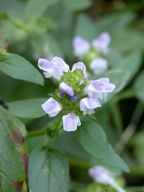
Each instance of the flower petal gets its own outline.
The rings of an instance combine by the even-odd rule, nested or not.
[[[72,68],[72,71],[76,71],[74,70],[79,69],[83,72],[83,75],[86,79],[87,76],[86,67],[84,63],[82,62],[78,62],[74,64]]]
[[[88,53],[88,52],[90,48],[90,46],[88,42],[83,38],[79,36],[76,36],[73,41],[74,53],[76,56],[83,56]]]
[[[115,88],[115,85],[111,83],[110,84],[109,78],[99,78],[101,79],[90,81],[90,82],[87,87],[86,87],[84,91],[91,97],[97,98],[101,100],[102,101],[106,100],[107,94],[108,93],[112,92]]]
[[[78,116],[73,113],[68,113],[70,114],[65,115],[62,117],[63,125],[63,129],[66,131],[71,132],[69,131],[74,131],[78,128],[76,127],[81,125],[81,124],[79,116]]]
[[[41,59],[41,57],[38,61],[38,64],[39,68],[43,70],[44,72],[45,77],[48,78],[52,77],[58,80],[60,80],[60,79],[63,74],[63,72],[67,72],[69,71],[69,67],[64,61],[64,60],[59,57],[53,57],[50,61],[45,59]]]
[[[65,93],[69,95],[69,96],[73,96],[74,94],[73,88],[64,82],[61,82],[59,86],[60,90]]]
[[[102,183],[109,184],[109,178],[110,180],[113,179],[113,173],[106,169],[105,167],[101,166],[95,166],[89,169],[89,175],[96,181]]]
[[[54,70],[54,67],[52,63],[50,62],[52,61],[48,61],[50,60],[40,58],[38,61],[38,66],[41,70],[45,71],[50,72]]]
[[[90,82],[86,89],[88,94],[89,92],[89,91],[94,93],[105,92],[103,93],[107,92],[111,92],[115,89],[115,85],[109,82],[109,78],[99,78],[101,79],[90,81]]]
[[[99,73],[103,72],[107,70],[108,66],[107,60],[103,58],[96,58],[92,60],[90,64],[91,71],[92,69],[94,73]]]
[[[104,33],[101,33],[99,37],[94,40],[93,41],[92,43],[94,48],[98,51],[103,53],[107,53],[108,51],[108,46],[111,40],[110,35],[106,32],[102,32]]]
[[[46,102],[42,104],[42,107],[45,112],[49,114],[48,115],[51,117],[55,117],[53,116],[59,115],[57,114],[61,111],[62,107],[54,98],[50,97]]]
[[[69,71],[69,67],[62,58],[56,56],[52,58],[51,62],[54,64],[58,71],[59,68],[62,72],[68,72]]]
[[[98,99],[96,98],[91,97],[88,97],[81,99],[80,104],[80,110],[83,111],[84,116],[86,114],[91,114],[95,111],[93,109],[100,107],[101,107],[101,105]]]
[[[103,184],[107,184],[111,186],[113,188],[118,192],[126,192],[125,190],[118,185],[114,178],[114,177],[113,173],[104,167],[102,166],[95,166],[89,169],[89,173],[90,177],[92,177],[95,181]]]

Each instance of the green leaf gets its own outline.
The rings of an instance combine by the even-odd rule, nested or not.
[[[84,15],[81,14],[78,19],[75,35],[80,35],[90,41],[91,41],[96,38],[101,33],[105,31],[110,32],[108,33],[112,34],[112,43],[114,42],[113,37],[116,33],[118,36],[122,34],[119,33],[120,28],[121,30],[134,18],[134,14],[132,13],[113,13],[111,14],[105,15],[104,17],[96,21],[96,22],[92,20],[88,17]],[[119,42],[120,41],[115,41],[114,43],[120,44],[124,43],[123,41]],[[89,30],[86,30],[85,31],[86,26],[85,28],[86,25]],[[74,1],[70,1],[71,3]]]
[[[68,192],[69,176],[69,171],[68,164],[64,157],[61,153],[56,150],[48,149],[44,148],[42,149],[38,149],[34,150],[30,156],[29,163],[29,186],[31,190],[31,191],[38,192]]]
[[[119,92],[125,87],[128,82],[129,77],[129,73],[126,71],[122,69],[114,69],[116,70],[111,70],[105,73],[104,77],[108,77],[112,83],[114,83],[116,86],[116,90],[115,88],[114,92]]]
[[[118,156],[112,147],[108,142],[105,134],[101,126],[95,122],[91,120],[87,119],[85,119],[83,123],[82,121],[82,127],[78,129],[77,136],[80,143],[86,151],[92,155],[99,163],[105,166],[107,166],[111,168],[123,171],[127,171],[129,170],[127,166],[123,160]]]
[[[1,107],[0,108],[0,191],[3,192],[8,192],[12,191],[13,192],[15,191],[14,186],[14,184],[24,181],[25,177],[24,166],[22,163],[22,156],[20,155],[24,155],[24,152],[22,151],[23,139],[22,139],[25,134],[26,134],[24,125],[21,121],[15,118],[6,110]]]
[[[130,79],[134,77],[135,73],[136,74],[140,67],[141,63],[142,55],[140,51],[135,51],[129,54],[121,60],[117,62],[117,64],[119,67],[120,68],[124,69],[128,71],[130,75]]]
[[[121,69],[125,70],[125,72],[129,73],[129,78],[128,80],[130,81],[132,79],[139,69],[141,64],[142,55],[140,51],[134,51],[129,54],[123,57],[118,54],[118,58],[116,60],[115,53],[116,52],[112,52],[111,57],[109,53],[109,61],[112,67],[116,69]],[[123,79],[123,76],[120,78]]]
[[[134,91],[137,97],[144,103],[144,71],[142,71],[135,81],[134,85],[133,89],[134,87]]]
[[[42,1],[36,0],[32,0],[28,1],[26,8],[26,13],[28,20],[33,21],[37,20],[38,19],[43,16],[43,15],[46,11],[48,7],[52,6],[58,2],[60,0],[40,0]]]
[[[120,32],[118,31],[125,29],[126,26],[127,28],[127,26],[135,17],[134,13],[130,12],[115,12],[117,13],[112,13],[108,14],[101,18],[97,21],[96,22],[95,26],[97,33],[100,32],[98,33],[105,31],[110,32],[112,35],[112,42],[113,40],[113,35],[117,34],[122,35],[118,33]]]
[[[17,117],[22,118],[38,118],[46,115],[46,114],[42,109],[41,104],[45,102],[48,99],[44,98],[35,98],[37,99],[32,99],[17,101],[8,103],[8,106],[11,113]]]
[[[93,3],[92,2],[91,0],[74,0],[70,1],[68,0],[64,0],[65,5],[71,10],[75,10],[73,11],[87,9],[89,7],[91,7],[89,6]]]
[[[138,49],[144,49],[144,43],[143,34],[139,31],[141,30],[135,29],[119,29],[119,30],[112,34],[112,41],[110,45],[113,49],[118,50],[120,52],[126,52],[130,51],[130,52],[135,50]]]
[[[10,0],[1,0],[0,3],[0,9],[8,15],[8,17],[16,18],[17,19],[24,18],[24,3],[22,1],[16,0],[8,1]]]
[[[94,39],[95,37],[96,39],[96,35],[97,35],[95,31],[95,27],[94,23],[90,20],[90,18],[84,15],[81,15],[78,19],[76,28],[75,35],[77,35],[81,36],[87,40],[88,41],[90,41]],[[87,27],[88,30],[85,30],[86,28]]]
[[[0,55],[0,71],[1,71],[7,75],[11,77],[16,79],[23,80],[37,84],[42,85],[44,84],[44,80],[42,76],[38,70],[28,61],[24,58],[23,57],[16,54],[11,54],[8,53]]]

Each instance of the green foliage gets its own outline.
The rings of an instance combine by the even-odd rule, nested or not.
[[[126,171],[128,171],[128,167],[127,166],[116,153],[108,142],[105,134],[103,130],[100,125],[90,119],[88,119],[83,122],[82,126],[79,130],[77,135],[80,143],[88,153],[89,153],[95,158],[96,162],[100,163],[100,162],[105,166],[107,166],[116,169]]]
[[[124,57],[122,57],[118,59],[116,59],[115,54],[114,56],[115,52],[109,55],[111,57],[110,61],[109,61],[113,68],[124,69],[122,70],[126,71],[124,72],[129,74],[129,81],[131,80],[138,71],[141,65],[141,61],[142,57],[141,52],[136,50],[136,51],[130,53]]]
[[[33,154],[30,155],[29,164],[29,183],[31,191],[40,192],[38,191],[45,192],[66,192],[68,191],[69,183],[69,170],[67,161],[66,161],[64,156],[58,151],[53,149],[43,148],[41,149],[37,149],[31,153]]]
[[[111,186],[96,184],[98,183],[93,183],[87,188],[89,189],[85,192],[115,192],[115,190],[110,187]]]
[[[144,152],[143,154],[144,142],[143,138],[144,136],[144,132],[142,131],[141,131],[135,135],[133,139],[133,143],[132,141],[134,148],[134,153],[139,164],[139,167],[143,167],[144,165]],[[143,173],[143,168],[141,170]]]
[[[130,2],[122,0],[112,1],[71,0],[0,0],[0,192],[15,192],[19,191],[28,192],[27,184],[30,192],[48,192],[108,192],[113,191],[111,188],[97,183],[89,184],[88,168],[92,165],[102,165],[119,173],[123,171],[129,172],[126,164],[122,159],[126,161],[131,171],[125,178],[128,184],[131,183],[137,187],[127,187],[127,192],[140,192],[144,191],[143,187],[139,187],[138,180],[143,186],[144,166],[143,143],[144,130],[143,114],[144,108],[144,91],[143,87],[144,79],[144,67],[143,63],[144,41],[143,35],[144,31],[143,20],[143,0]],[[89,75],[89,79],[97,79],[103,77],[108,77],[111,83],[115,84],[116,88],[112,94],[109,94],[107,102],[102,108],[96,109],[96,113],[91,117],[86,118],[82,121],[82,125],[76,133],[67,133],[59,129],[61,124],[57,125],[57,118],[50,119],[42,109],[40,105],[46,101],[46,93],[51,94],[51,91],[58,86],[56,81],[45,79],[45,86],[41,87],[37,85],[44,85],[44,80],[43,76],[36,68],[38,58],[50,58],[55,55],[63,57],[69,65],[80,60],[73,55],[72,42],[73,38],[77,35],[82,36],[90,43],[103,32],[109,32],[111,39],[110,47],[106,56],[108,60],[108,70],[102,74]],[[69,172],[68,163],[64,155],[59,151],[64,151],[69,162],[70,167],[71,185],[69,185]],[[79,109],[79,105],[70,102],[65,103],[66,108],[73,106]],[[27,162],[27,155],[29,159],[28,165],[29,169],[27,174],[25,171]],[[78,84],[72,78],[68,76],[72,84]],[[25,145],[28,145],[28,152],[26,152]],[[53,150],[53,145],[57,148]],[[9,108],[7,110],[1,107]]]
[[[24,153],[22,138],[26,133],[24,124],[19,120],[15,118],[6,110],[4,110],[1,106],[0,108],[0,133],[1,131],[0,138],[0,191],[3,192],[11,192],[9,191],[15,192],[14,185],[15,184],[20,182],[20,183],[25,180],[24,164],[22,162],[22,157]]]
[[[26,10],[27,19],[31,21],[34,21],[40,18],[41,18],[42,15],[46,12],[47,8],[52,6],[58,2],[60,0],[43,0],[39,1],[33,0],[31,0],[27,3]]]
[[[44,111],[42,110],[41,105],[43,103],[46,101],[46,97],[45,99],[40,98],[38,99],[31,99],[19,101],[12,102],[8,103],[8,106],[11,113],[17,117],[22,118],[36,118],[41,117],[45,115],[46,115]]]
[[[71,10],[82,10],[87,8],[90,7],[91,3],[91,1],[89,0],[75,0],[71,1],[67,0],[64,0],[65,5]]]
[[[144,72],[142,71],[139,75],[135,81],[134,86],[134,91],[137,97],[144,103],[144,91],[143,87],[144,83]]]
[[[41,85],[45,84],[42,76],[35,67],[33,67],[31,63],[22,57],[16,54],[13,54],[5,53],[1,55],[0,56],[0,71],[1,71],[7,75],[11,77],[16,79],[23,80],[34,83]]]

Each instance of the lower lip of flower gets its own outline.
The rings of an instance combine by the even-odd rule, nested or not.
[[[74,95],[69,98],[73,101],[75,101],[79,98],[75,95]]]

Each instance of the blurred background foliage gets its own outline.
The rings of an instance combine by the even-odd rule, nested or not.
[[[72,41],[75,36],[79,35],[90,41],[97,37],[101,32],[106,31],[111,35],[110,51],[107,57],[109,64],[109,69],[104,75],[110,77],[116,84],[120,84],[119,90],[113,96],[110,102],[106,103],[103,108],[97,110],[96,117],[100,123],[104,127],[108,137],[109,142],[113,145],[116,150],[124,159],[130,167],[131,172],[124,175],[126,185],[129,186],[130,191],[144,192],[144,188],[135,187],[144,185],[144,92],[144,4],[144,0],[50,0],[0,0],[0,48],[12,53],[17,53],[24,57],[37,67],[37,61],[39,57],[49,58],[54,55],[63,57],[70,65],[77,60],[73,54]],[[40,115],[39,109],[35,113],[35,119],[28,114],[26,117],[23,111],[26,108],[25,103],[18,109],[14,110],[15,106],[13,101],[35,98],[45,98],[55,88],[55,84],[49,80],[46,80],[44,87],[34,84],[22,81],[18,81],[9,77],[0,72],[0,96],[12,110],[15,115],[23,119],[27,126],[27,131],[39,130],[40,128],[45,129],[52,120],[47,120],[47,116]],[[74,134],[63,133],[57,140],[57,147],[62,149],[69,157],[71,176],[74,182],[73,187],[76,192],[85,191],[85,184],[91,182],[87,174],[87,170],[90,165],[91,159],[87,153],[81,148],[76,139]],[[43,136],[33,137],[28,138],[30,152],[37,145],[43,145]],[[88,188],[88,192],[95,191],[92,186]],[[39,107],[35,101],[36,110]],[[16,112],[21,109],[21,114]]]

